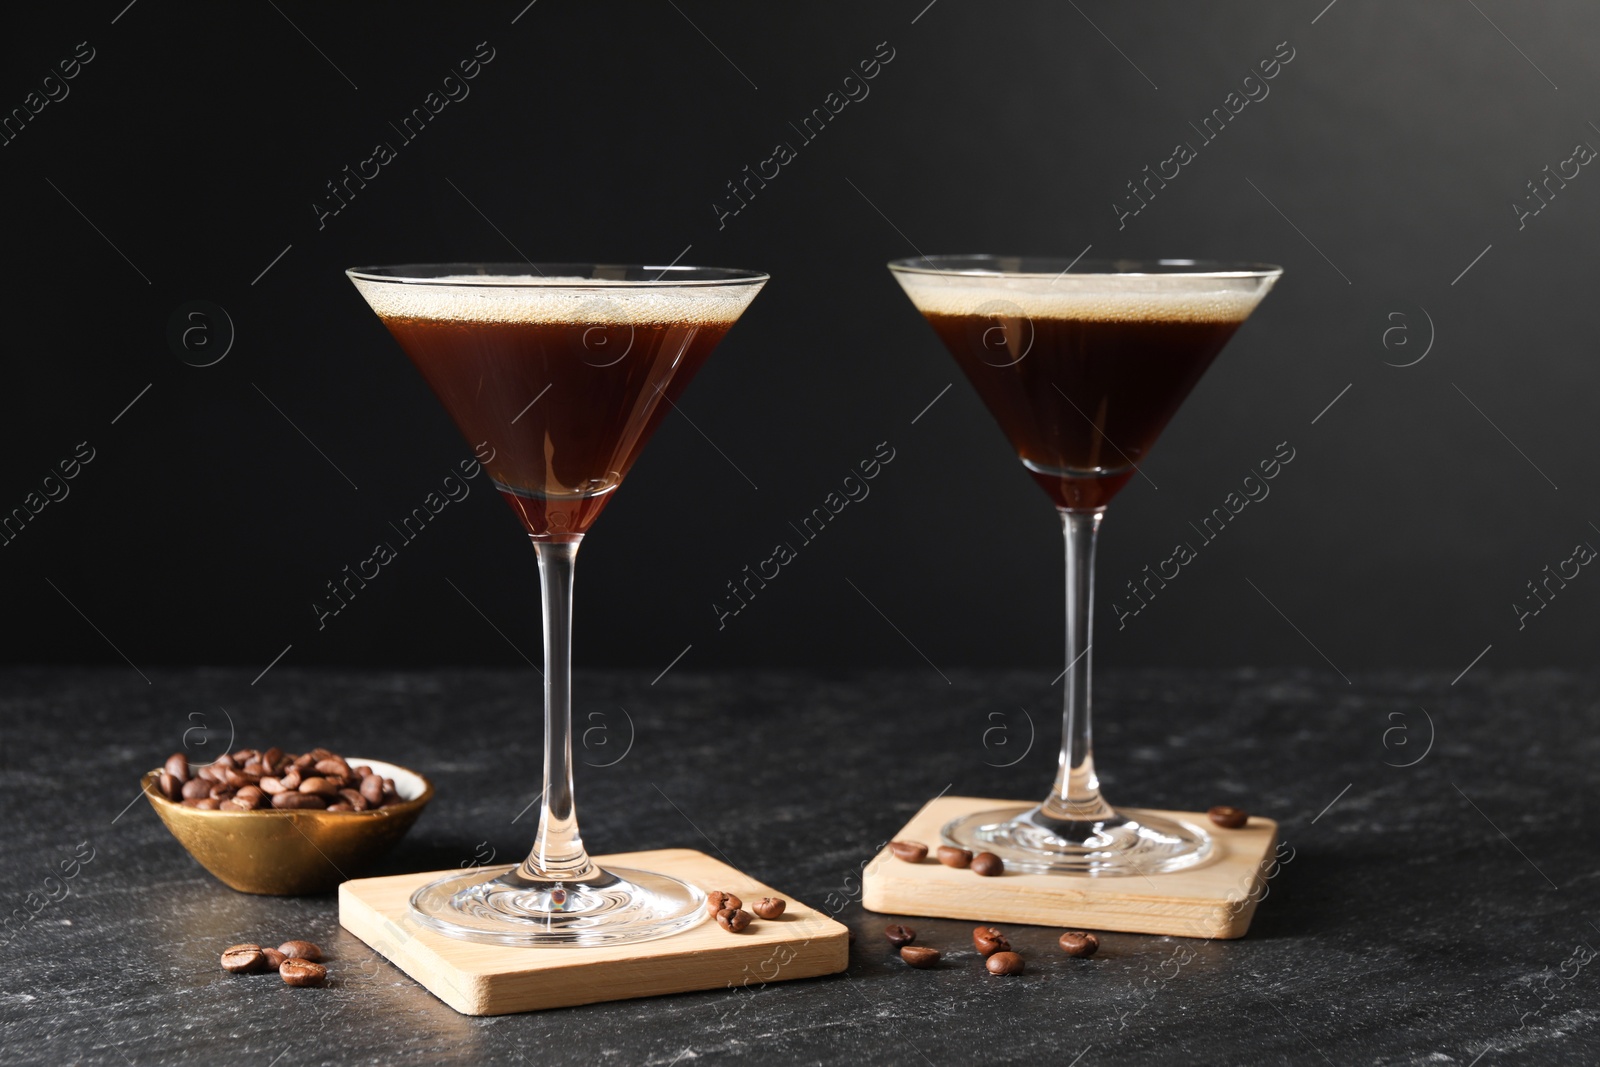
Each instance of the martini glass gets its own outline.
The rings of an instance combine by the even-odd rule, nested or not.
[[[998,854],[1012,870],[1108,876],[1174,871],[1202,863],[1212,849],[1209,834],[1197,825],[1110,806],[1099,789],[1091,743],[1090,702],[1094,561],[1097,533],[1108,503],[1135,474],[1160,433],[1212,361],[1281,274],[1278,267],[1179,260],[1098,262],[1033,257],[933,256],[891,262],[894,277],[940,336],[1010,441],[1022,463],[1060,512],[1065,537],[1067,624],[1063,738],[1056,781],[1040,805],[977,813],[946,824],[942,835],[951,845]]]
[[[525,528],[537,554],[543,598],[545,729],[544,785],[537,834],[530,855],[520,865],[464,871],[424,886],[411,896],[412,916],[428,928],[464,940],[534,947],[613,945],[651,940],[689,929],[705,919],[704,892],[667,874],[596,866],[583,846],[574,803],[570,693],[570,645],[574,564],[580,543],[681,391],[768,279],[764,273],[723,269],[522,263],[414,265],[354,269],[346,272],[428,382]]]

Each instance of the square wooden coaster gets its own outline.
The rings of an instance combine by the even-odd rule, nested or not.
[[[437,871],[346,881],[339,887],[339,923],[454,1009],[467,1015],[491,1015],[819,976],[844,971],[848,965],[848,932],[846,927],[790,897],[785,914],[776,920],[754,919],[746,931],[732,935],[710,920],[682,933],[634,945],[585,948],[515,948],[451,939],[421,926],[409,916],[409,897],[417,887],[456,871]],[[674,849],[595,857],[603,867],[629,867],[672,875],[703,889],[731,891],[748,904],[763,897],[784,895],[698,850]]]
[[[1277,838],[1276,821],[1252,816],[1244,828],[1229,830],[1213,827],[1204,813],[1149,810],[1151,814],[1198,824],[1212,835],[1214,856],[1200,866],[1182,871],[1141,876],[1100,877],[1009,872],[993,878],[939,864],[933,854],[942,842],[940,831],[950,820],[981,811],[1028,806],[1030,802],[946,796],[931,800],[894,838],[928,844],[930,856],[918,865],[898,860],[885,847],[863,872],[863,906],[871,911],[899,915],[966,919],[1219,939],[1240,938],[1246,933],[1258,902]]]

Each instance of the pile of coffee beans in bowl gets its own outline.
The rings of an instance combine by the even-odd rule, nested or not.
[[[192,767],[182,751],[171,755],[157,775],[154,786],[165,799],[201,810],[239,811],[311,809],[344,812],[361,812],[403,803],[392,778],[385,778],[365,764],[352,765],[342,756],[320,746],[302,754],[289,753],[275,747],[264,750],[246,748],[220,756],[211,763]]]

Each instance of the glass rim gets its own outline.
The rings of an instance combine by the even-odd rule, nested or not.
[[[415,263],[347,268],[345,274],[353,280],[390,284],[492,289],[632,289],[733,286],[763,283],[771,279],[765,272],[739,269],[685,265],[616,264],[591,262],[475,262]],[[472,280],[474,275],[517,280]],[[652,277],[627,277],[630,273]]]
[[[890,270],[899,273],[947,277],[988,278],[1134,278],[1261,279],[1282,275],[1284,269],[1279,265],[1256,262],[1174,258],[1146,259],[1090,259],[1042,256],[1004,256],[992,254],[945,254],[915,256],[890,261],[887,265]]]

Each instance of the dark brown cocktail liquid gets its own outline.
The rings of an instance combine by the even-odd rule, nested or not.
[[[1060,508],[1083,510],[1104,507],[1129,480],[1175,412],[1242,321],[1211,321],[1189,318],[1108,320],[926,312],[926,318],[939,334],[1037,482]]]
[[[535,541],[563,541],[585,533],[677,398],[731,326],[732,322],[606,323],[460,321],[430,318],[384,317],[385,324],[415,364],[472,446],[487,443],[485,468]]]

